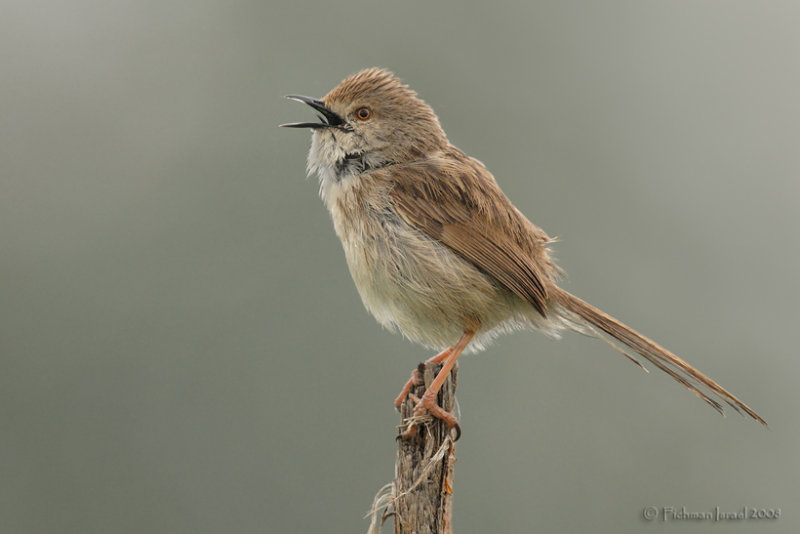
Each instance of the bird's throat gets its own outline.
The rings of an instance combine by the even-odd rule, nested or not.
[[[337,161],[335,167],[335,171],[338,179],[340,180],[347,176],[360,174],[371,169],[363,153],[358,152],[354,153],[347,153],[344,158]]]

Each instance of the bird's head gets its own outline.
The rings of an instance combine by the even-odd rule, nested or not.
[[[388,165],[422,159],[447,146],[447,139],[433,110],[391,72],[383,69],[371,68],[359,72],[347,78],[320,100],[305,96],[291,95],[286,97],[307,104],[318,113],[319,122],[285,123],[284,127],[313,129],[312,144],[308,159],[309,171],[317,173],[323,181],[329,178],[337,180]]]

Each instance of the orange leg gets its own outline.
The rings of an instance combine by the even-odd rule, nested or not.
[[[466,331],[455,346],[448,351],[444,351],[432,359],[440,359],[437,361],[444,361],[442,368],[414,408],[414,416],[423,416],[427,410],[433,416],[442,420],[447,424],[449,428],[457,427],[457,422],[454,416],[440,407],[436,402],[436,398],[442,386],[463,350],[464,350],[474,335],[474,331]],[[403,438],[407,438],[413,436],[415,430],[413,425],[403,434]]]
[[[414,369],[411,374],[411,376],[402,389],[400,393],[394,401],[394,405],[398,410],[407,397],[409,392],[414,385],[421,385],[421,377],[419,374],[419,369]],[[438,364],[445,360],[450,354],[453,349],[452,348],[448,348],[427,360],[422,365],[426,367],[431,364]]]

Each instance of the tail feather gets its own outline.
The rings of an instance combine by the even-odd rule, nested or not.
[[[724,414],[723,402],[727,404],[740,413],[745,413],[757,421],[766,426],[767,422],[745,404],[714,381],[700,372],[685,361],[597,308],[557,287],[550,290],[550,295],[562,308],[576,315],[593,328],[598,329],[620,343],[626,346],[669,375],[718,411]],[[624,355],[641,366],[639,362],[629,354],[614,344],[609,342]]]

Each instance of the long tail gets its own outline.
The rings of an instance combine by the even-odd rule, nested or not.
[[[766,421],[745,404],[714,381],[674,354],[595,307],[567,292],[557,287],[550,287],[549,294],[561,307],[574,314],[620,343],[631,349],[682,384],[696,395],[720,412],[724,414],[723,401],[740,413],[744,412],[762,424],[767,425]],[[640,363],[623,351],[622,352],[637,363]]]

